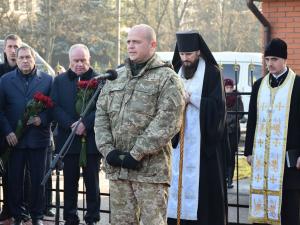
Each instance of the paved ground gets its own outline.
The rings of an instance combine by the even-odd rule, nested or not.
[[[244,205],[248,205],[249,193],[249,179],[239,180],[239,185],[237,190],[237,183],[238,182],[234,181],[234,188],[228,190],[228,200],[229,204],[236,204],[238,203]],[[240,223],[247,224],[249,223],[247,219],[248,215],[248,208],[229,207],[229,221],[236,224]],[[101,193],[109,193],[108,180],[105,179],[105,175],[102,171],[100,174],[100,189]],[[109,198],[106,196],[101,196],[101,210],[109,210]],[[109,213],[101,213],[101,220],[97,225],[109,225]],[[84,207],[85,201],[82,194],[79,193],[78,196],[79,202],[77,207]],[[54,218],[49,217],[45,217],[45,225],[55,225]],[[84,216],[82,211],[79,211],[79,216],[81,219],[81,224],[84,224],[83,217]],[[81,177],[80,183],[79,192],[84,190],[83,182]],[[242,147],[244,139],[244,135],[242,135],[241,140],[240,147],[239,151],[243,151]],[[60,179],[60,189],[64,188],[63,187],[63,177],[61,174]],[[62,210],[60,210],[60,224],[63,224]],[[12,221],[6,220],[2,224],[6,225],[10,225]],[[60,201],[62,207],[63,204],[63,195],[61,192],[60,197]],[[53,183],[54,188],[56,184],[56,177],[54,176],[52,177]],[[55,193],[53,193],[53,202],[55,202]],[[25,225],[32,225],[28,221]],[[2,198],[2,193],[0,193],[0,198]],[[236,195],[238,190],[238,196]]]
[[[229,207],[229,222],[237,223],[238,221],[241,223],[248,223],[247,217],[248,215],[248,208],[243,208],[239,209],[239,214],[236,207]],[[239,203],[244,205],[248,205],[249,182],[247,178],[239,181],[239,195],[238,199]],[[235,180],[234,184],[234,188],[228,190],[228,200],[230,204],[237,204],[237,184]],[[104,178],[104,174],[102,172],[100,175],[101,184],[100,187],[102,193],[109,193],[108,186],[108,181]],[[106,213],[101,213],[101,221],[97,224],[102,225],[109,225],[109,215]],[[101,207],[102,210],[109,210],[109,202],[107,196],[102,196],[101,199],[102,202]],[[54,217],[45,217],[45,225],[55,225]],[[84,202],[82,194],[79,194],[78,199],[79,197],[79,207],[83,206]],[[79,215],[81,219],[81,223],[84,224],[83,217],[83,212],[79,210]],[[63,224],[62,211],[60,209],[60,224]],[[2,224],[6,225],[10,225],[12,221],[6,220]],[[63,197],[61,193],[60,199],[63,206],[62,201]],[[83,185],[80,186],[80,191],[83,191]],[[31,225],[31,222],[28,222],[24,225]],[[62,187],[62,176],[61,178],[61,189]],[[53,198],[55,200],[55,192]],[[238,214],[240,218],[236,218]],[[53,177],[54,182],[56,177]],[[55,186],[55,181],[54,183]]]
[[[105,175],[102,171],[100,174],[100,189],[101,193],[109,193],[108,182],[109,181],[105,179]],[[106,196],[101,196],[101,210],[109,210],[109,198]],[[101,213],[101,221],[97,224],[100,225],[109,225],[109,214],[107,213]],[[84,195],[79,193],[78,196],[78,206],[79,208],[84,206],[85,202]],[[53,225],[55,224],[54,217],[44,217],[44,224],[47,225]],[[84,217],[83,211],[79,210],[78,209],[78,213],[81,220],[80,223],[84,225],[83,215]],[[0,224],[7,225],[11,225],[13,221],[11,220],[7,220],[5,221],[1,221]],[[84,188],[82,178],[80,180],[79,192],[84,191]],[[60,223],[58,224],[64,224],[63,220],[62,209],[60,209]],[[63,187],[63,177],[61,174],[60,179],[60,189],[64,188]],[[56,176],[52,176],[53,183],[53,187],[57,186],[56,185]],[[60,203],[62,207],[63,205],[63,195],[61,192],[60,197]],[[53,192],[53,203],[55,203],[55,192]],[[23,224],[27,225],[32,225],[30,221],[29,221]],[[2,198],[2,193],[0,193],[0,198]],[[1,190],[2,192],[2,187]]]
[[[238,195],[237,194],[237,183],[235,180],[234,184],[234,188],[228,190],[228,200],[229,204],[237,204],[237,202],[242,205],[249,205],[249,179],[242,179],[244,180],[239,180]],[[229,218],[229,222],[231,222],[238,223],[236,222],[247,224],[249,223],[248,219],[248,208],[229,207],[229,211],[228,213]]]

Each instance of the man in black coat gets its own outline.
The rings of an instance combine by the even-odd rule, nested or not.
[[[5,74],[12,71],[17,68],[16,57],[16,53],[17,49],[21,46],[22,42],[20,37],[14,34],[9,34],[11,35],[6,36],[4,40],[4,63],[0,64],[0,77],[1,77]],[[3,203],[2,210],[0,216],[0,221],[7,220],[7,219],[11,218],[11,214],[9,210],[8,203],[8,179],[7,174],[8,176],[8,171],[7,164],[5,164],[5,170],[2,176],[3,199]],[[5,138],[3,134],[1,134],[0,139],[0,148],[1,155],[4,151],[5,145]]]
[[[6,36],[4,40],[4,63],[0,64],[0,76],[4,75],[4,74],[9,72],[13,70],[17,67],[16,58],[16,53],[17,49],[21,46],[22,42],[21,38],[18,36],[14,34],[9,34],[11,35]]]
[[[67,225],[75,225],[79,224],[79,219],[77,213],[78,187],[78,183],[80,176],[80,168],[79,163],[83,152],[82,145],[82,139],[85,137],[87,149],[87,155],[86,165],[82,165],[83,177],[86,187],[87,212],[84,218],[86,224],[95,224],[100,218],[99,172],[100,166],[100,154],[97,149],[95,142],[94,126],[95,114],[95,102],[92,108],[80,123],[78,122],[80,113],[76,108],[76,103],[78,99],[78,92],[80,91],[78,87],[78,81],[84,81],[91,82],[95,74],[93,70],[90,66],[90,54],[88,48],[82,44],[76,44],[71,47],[69,51],[70,69],[55,78],[51,95],[55,103],[55,107],[53,111],[54,120],[57,121],[58,126],[57,145],[56,150],[60,151],[71,132],[78,124],[76,131],[76,135],[67,153],[63,159],[64,165],[64,219]],[[89,98],[92,96],[85,96]]]
[[[225,96],[222,77],[219,70],[218,65],[205,42],[199,33],[194,31],[176,33],[177,41],[176,47],[172,62],[176,72],[180,75],[183,81],[186,93],[186,106],[184,138],[183,173],[182,195],[181,200],[182,204],[180,217],[182,225],[225,225],[227,222],[227,202],[225,161],[226,157],[223,145],[225,138]],[[178,169],[179,161],[179,152],[180,144],[177,145],[174,137],[173,144],[174,149],[172,157],[172,178],[169,197],[168,208],[168,225],[175,225],[177,222],[177,210],[178,202],[177,198],[178,190],[178,179],[179,173]]]
[[[249,220],[254,223],[265,224],[300,225],[300,140],[300,77],[295,74],[291,68],[287,67],[287,44],[279,38],[275,38],[266,46],[264,56],[269,73],[265,76],[255,82],[251,94],[247,127],[245,147],[245,155],[249,164],[252,165],[252,173],[250,191],[250,205]],[[295,164],[288,167],[287,158],[287,154],[291,163],[294,159]]]
[[[25,165],[27,165],[30,173],[31,185],[31,203],[29,207],[29,211],[34,225],[42,225],[44,202],[44,188],[41,184],[45,171],[45,164],[46,150],[50,143],[50,123],[47,110],[42,112],[26,121],[22,121],[24,129],[19,136],[16,130],[20,121],[23,117],[28,102],[32,100],[36,92],[41,92],[45,95],[49,95],[52,84],[52,77],[36,69],[35,62],[35,52],[29,47],[24,46],[17,49],[16,55],[18,68],[2,76],[0,82],[0,111],[1,129],[5,136],[9,146],[8,171],[8,182],[9,196],[8,200],[11,213],[15,220],[16,225],[21,224],[24,216],[23,195]]]

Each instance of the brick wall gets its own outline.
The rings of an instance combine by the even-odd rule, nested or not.
[[[262,12],[271,25],[271,38],[278,37],[284,39],[288,45],[288,64],[296,73],[300,74],[300,0],[263,0],[262,7]]]

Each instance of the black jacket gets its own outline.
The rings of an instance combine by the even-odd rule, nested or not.
[[[56,150],[58,151],[61,149],[71,132],[70,126],[80,118],[76,111],[75,107],[77,95],[77,86],[78,78],[76,74],[69,69],[68,71],[59,75],[55,78],[51,93],[51,96],[55,104],[53,111],[53,119],[57,122],[58,126],[57,143]],[[86,128],[87,132],[87,153],[98,153],[98,151],[95,143],[94,122],[95,118],[96,102],[94,102],[92,106],[92,110],[84,117],[82,121]],[[81,149],[81,143],[80,136],[76,135],[68,152],[68,153],[79,154]],[[81,80],[89,80],[96,75],[92,69],[91,69],[81,76]]]
[[[238,112],[244,112],[244,108],[242,100],[240,95],[239,92],[235,91],[234,90],[232,94],[227,94],[226,99],[227,111],[227,115],[226,120],[228,132],[229,134],[238,132],[239,134],[240,130],[240,119],[244,118],[243,117],[243,114],[235,114]]]
[[[11,132],[15,132],[17,126],[18,120],[22,118],[27,104],[33,97],[36,92],[41,92],[45,95],[49,95],[52,84],[52,77],[49,75],[42,72],[38,71],[34,75],[27,88],[25,87],[25,83],[19,70],[15,68],[15,70],[8,73],[1,77],[0,82],[0,112],[1,130],[5,137]],[[49,146],[50,142],[50,123],[47,111],[43,111],[43,112],[39,114],[42,122],[40,126],[36,127],[32,125],[27,128],[24,134],[16,147],[21,148],[41,148]]]
[[[5,74],[12,71],[17,68],[17,66],[11,67],[8,63],[7,59],[5,55],[5,52],[4,55],[4,63],[0,64],[0,77]]]

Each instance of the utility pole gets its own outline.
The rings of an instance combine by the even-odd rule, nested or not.
[[[116,50],[117,54],[116,56],[117,58],[117,65],[120,65],[120,43],[121,39],[120,35],[121,21],[121,2],[120,0],[116,0],[116,4],[117,18],[117,52]]]

